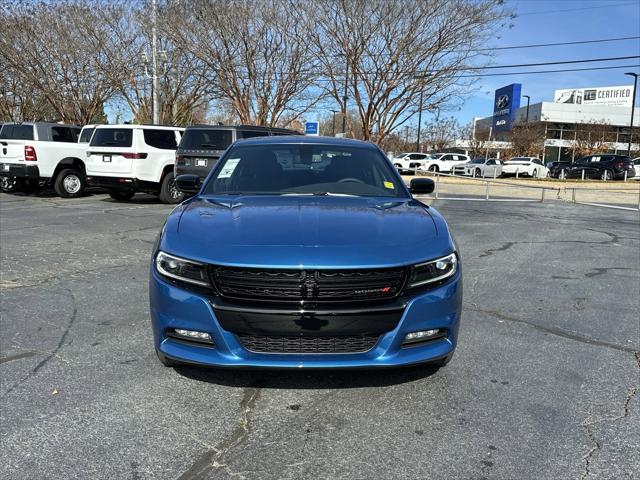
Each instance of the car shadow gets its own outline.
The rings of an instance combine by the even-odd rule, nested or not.
[[[192,380],[232,387],[244,388],[289,389],[305,390],[330,389],[342,389],[389,386],[412,382],[430,377],[439,369],[428,365],[413,366],[384,369],[314,370],[263,370],[259,369],[249,370],[221,369],[201,367],[181,366],[174,368],[177,373]]]

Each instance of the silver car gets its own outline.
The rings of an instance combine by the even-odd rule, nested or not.
[[[479,177],[499,177],[502,173],[502,164],[499,160],[491,158],[489,159],[477,158],[479,159],[474,159],[464,164],[453,167],[452,172],[455,175],[461,175]]]

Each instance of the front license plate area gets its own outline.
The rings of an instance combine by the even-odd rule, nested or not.
[[[205,159],[196,159],[196,166],[201,167],[206,167],[207,165],[207,160]]]

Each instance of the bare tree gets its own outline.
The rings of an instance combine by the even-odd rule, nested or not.
[[[575,140],[574,144],[575,148],[575,153],[577,157],[598,153],[609,150],[610,144],[616,141],[616,133],[613,127],[603,120],[599,121],[592,120],[588,122],[576,125]]]
[[[514,125],[511,134],[511,148],[505,152],[505,156],[509,157],[516,156],[537,156],[542,157],[546,137],[544,124],[540,122],[531,122]]]
[[[490,133],[490,129],[484,129],[474,128],[473,122],[462,127],[459,131],[458,138],[466,142],[468,153],[473,158],[486,157]]]
[[[105,26],[104,19],[114,15],[119,16],[124,2],[96,0],[63,0],[56,2],[17,3],[5,0],[1,5],[0,30],[0,56],[3,60],[3,67],[10,70],[14,78],[21,85],[20,92],[31,92],[32,98],[26,101],[35,103],[45,101],[61,121],[82,124],[90,122],[100,114],[105,101],[113,96],[114,88],[112,80],[104,73],[114,67],[109,60],[111,52],[117,45],[117,41]],[[122,65],[117,65],[119,71],[123,71]]]
[[[209,77],[216,88],[218,98],[225,98],[240,123],[276,126],[284,126],[317,104],[319,97],[310,91],[315,81],[312,46],[303,41],[305,23],[288,9],[289,0],[266,0],[258,2],[229,2],[221,0],[205,0],[184,6],[181,15],[174,15],[175,22],[172,29],[172,41],[181,45],[207,67]]]
[[[393,0],[328,0],[308,4],[307,15],[315,19],[316,29],[308,33],[314,36],[318,58],[326,78],[324,84],[328,93],[344,108],[344,85],[346,77],[348,94],[356,105],[363,127],[365,141],[375,137],[379,143],[391,132],[408,122],[418,110],[433,110],[440,106],[457,100],[472,85],[465,75],[481,66],[481,48],[496,29],[509,16],[501,0],[423,0],[415,1]]]

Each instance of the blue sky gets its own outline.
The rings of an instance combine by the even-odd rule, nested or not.
[[[513,28],[497,32],[495,41],[488,46],[506,46],[564,42],[636,36],[640,36],[640,0],[507,0],[507,5],[513,8],[519,16],[513,20]],[[464,103],[459,111],[448,112],[464,124],[470,122],[473,117],[492,115],[494,90],[511,83],[522,83],[522,94],[531,95],[531,104],[543,101],[553,101],[554,89],[633,84],[631,77],[622,74],[627,71],[640,72],[640,67],[623,69],[510,76],[480,78],[477,90]],[[623,41],[569,46],[508,50],[497,51],[492,61],[496,65],[519,64],[595,58],[640,55],[640,40]],[[531,70],[582,68],[593,66],[640,65],[640,60],[621,60],[623,61],[527,68]],[[635,105],[640,103],[639,93]]]

